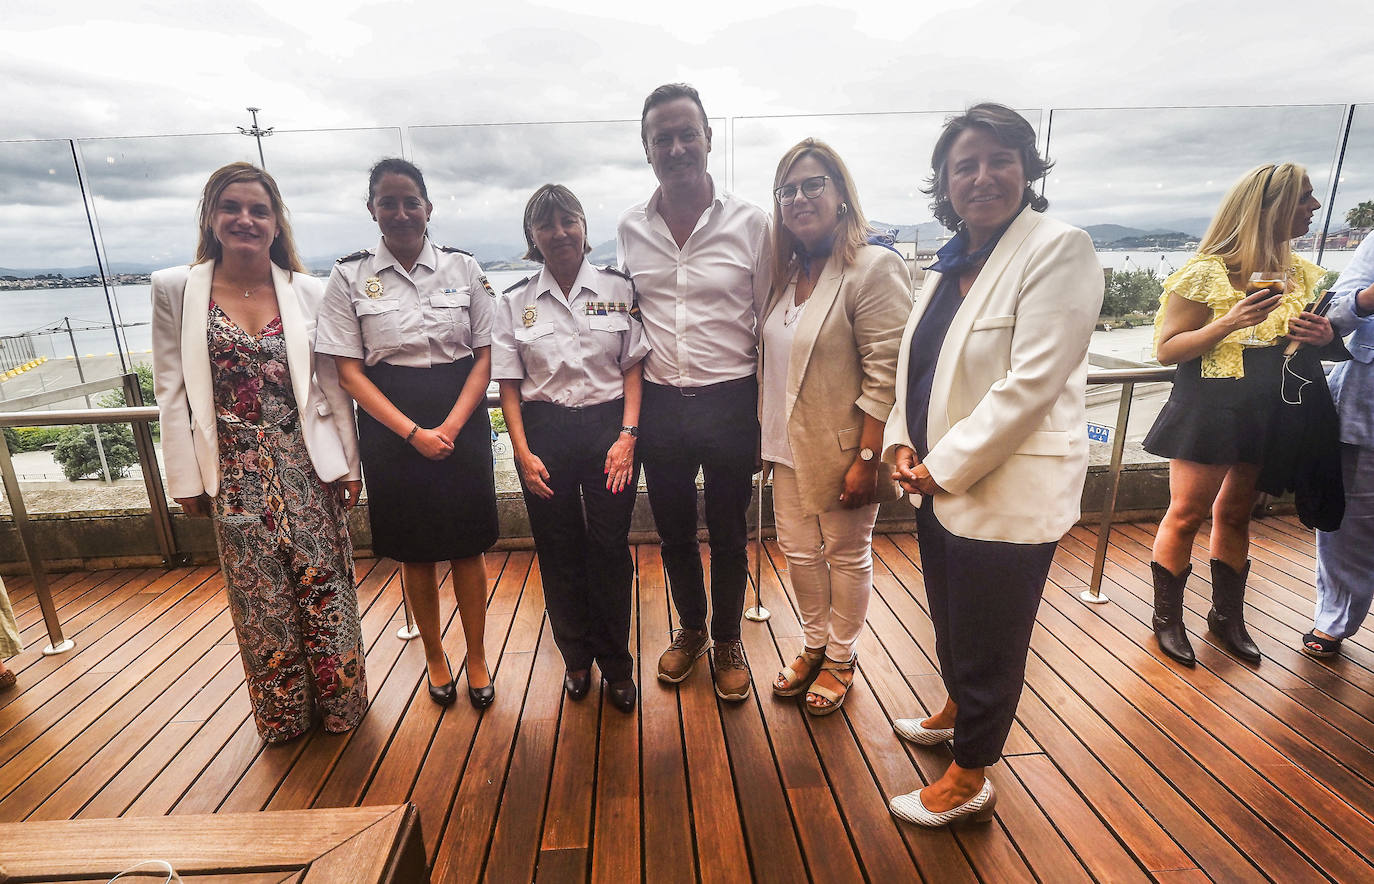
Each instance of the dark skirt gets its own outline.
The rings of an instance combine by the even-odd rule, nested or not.
[[[366,484],[374,554],[403,562],[434,562],[466,558],[488,550],[499,537],[489,419],[485,404],[479,404],[455,440],[452,455],[441,461],[431,461],[359,407],[357,411],[360,452]],[[435,428],[444,421],[459,395],[474,363],[470,357],[453,363],[425,368],[404,367],[381,363],[365,368],[365,374],[394,405],[420,428]]]
[[[1202,378],[1200,358],[1179,364],[1170,396],[1143,442],[1146,451],[1157,456],[1214,465],[1263,464],[1271,441],[1274,411],[1281,400],[1282,346],[1245,349],[1243,378]]]

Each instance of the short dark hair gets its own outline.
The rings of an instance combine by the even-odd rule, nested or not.
[[[709,127],[709,119],[706,113],[698,92],[694,87],[684,83],[672,83],[662,85],[654,89],[647,97],[644,103],[641,118],[641,140],[647,144],[647,115],[653,107],[682,98],[687,98],[693,101],[701,114],[703,130]]]
[[[569,188],[563,185],[550,183],[542,186],[536,190],[527,203],[524,214],[523,225],[528,248],[524,257],[528,260],[534,260],[543,263],[545,259],[535,242],[532,232],[534,226],[552,218],[555,212],[562,211],[574,215],[581,220],[584,230],[584,255],[592,250],[586,239],[586,217],[581,203]]]
[[[415,182],[423,198],[428,202],[429,200],[424,179],[420,169],[412,163],[404,159],[390,156],[379,161],[371,168],[369,176],[368,202],[370,206],[375,195],[375,190],[382,177],[387,174],[398,174],[409,178]]]
[[[965,131],[976,127],[988,132],[1002,145],[1019,153],[1027,183],[1022,204],[1029,204],[1036,212],[1045,212],[1049,201],[1034,190],[1032,183],[1043,178],[1054,165],[1049,159],[1041,156],[1036,147],[1036,133],[1034,127],[1023,117],[1011,108],[993,102],[984,102],[969,107],[964,114],[948,118],[932,152],[932,171],[922,192],[932,196],[931,208],[937,220],[948,229],[956,231],[963,220],[954,212],[948,189],[947,159],[955,140]]]

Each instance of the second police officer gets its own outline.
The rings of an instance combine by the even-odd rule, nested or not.
[[[545,184],[530,198],[523,216],[529,259],[542,262],[543,271],[508,288],[499,298],[492,328],[492,375],[497,380],[539,559],[551,629],[566,666],[564,689],[571,700],[581,700],[588,693],[594,661],[607,685],[606,696],[618,709],[629,713],[637,702],[629,640],[634,565],[627,541],[640,469],[635,454],[641,394],[641,367],[650,347],[634,314],[634,288],[629,278],[614,268],[596,268],[587,260],[586,215],[575,195],[563,185]]]
[[[495,699],[483,643],[488,585],[483,554],[497,539],[498,527],[486,388],[490,380],[490,333],[493,309],[492,292],[478,264],[467,252],[433,245],[426,228],[432,209],[421,171],[406,160],[390,158],[379,161],[370,172],[367,207],[383,234],[377,249],[360,251],[339,260],[328,282],[318,321],[316,350],[336,357],[341,385],[358,403],[359,446],[367,489],[373,553],[402,562],[403,586],[424,646],[430,697],[444,706],[456,700],[456,680],[441,643],[436,563],[450,561],[453,587],[465,637],[468,692],[473,707],[484,710]]]

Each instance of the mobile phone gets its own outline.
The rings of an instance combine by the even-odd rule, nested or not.
[[[1333,300],[1333,293],[1329,288],[1312,304],[1307,307],[1305,311],[1320,316],[1325,316],[1329,309]]]

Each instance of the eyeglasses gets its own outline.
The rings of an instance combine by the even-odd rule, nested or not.
[[[776,188],[773,192],[775,199],[780,206],[790,206],[795,200],[799,189],[804,196],[809,199],[816,199],[825,191],[826,182],[831,177],[827,175],[820,175],[807,178],[798,184],[789,184]]]

